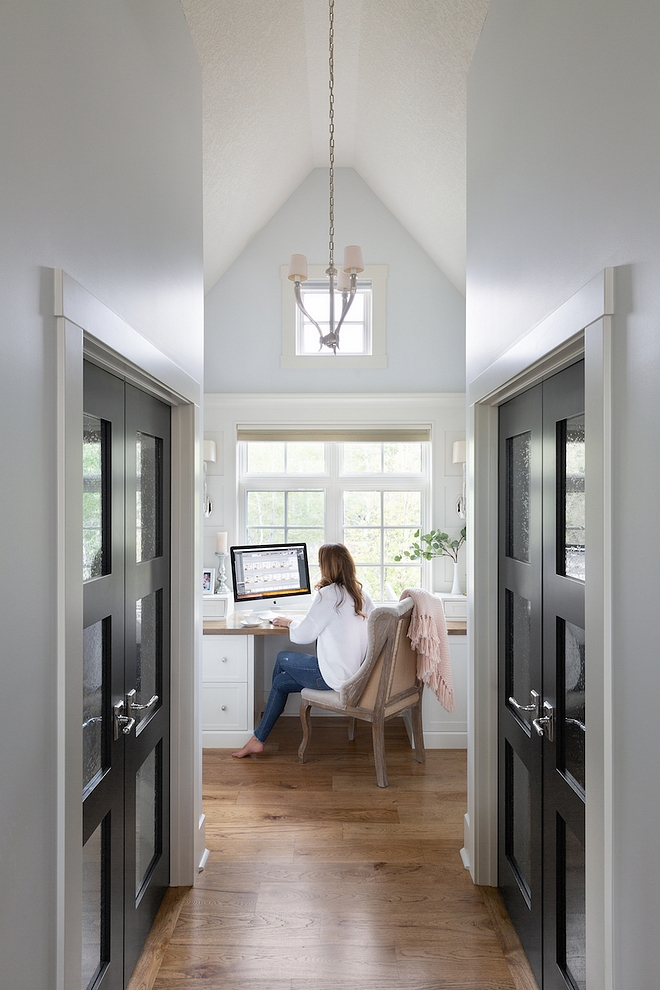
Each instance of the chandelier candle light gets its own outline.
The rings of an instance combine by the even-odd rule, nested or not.
[[[316,320],[307,312],[302,301],[300,286],[308,277],[308,268],[306,256],[299,254],[291,255],[288,277],[294,284],[294,290],[297,306],[303,314],[316,328],[319,334],[319,352],[325,346],[331,349],[335,355],[339,348],[340,330],[355,297],[358,275],[364,271],[364,266],[361,248],[355,244],[345,248],[342,269],[338,272],[334,264],[334,166],[335,150],[334,127],[334,0],[329,0],[329,265],[326,271],[329,282],[329,331],[325,335]],[[341,293],[342,309],[339,319],[335,324],[335,291]]]

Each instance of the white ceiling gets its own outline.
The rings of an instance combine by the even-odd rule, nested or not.
[[[486,15],[489,0],[335,0],[336,165],[353,167],[461,292],[465,282],[465,111],[467,70]],[[315,166],[328,167],[328,0],[181,0],[203,70],[204,110],[204,191],[206,287],[212,286]]]

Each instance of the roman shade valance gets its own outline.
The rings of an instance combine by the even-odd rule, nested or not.
[[[335,427],[301,428],[295,425],[289,428],[281,426],[273,427],[257,425],[237,425],[237,439],[241,441],[340,442],[416,442],[431,441],[431,427],[427,425],[398,428],[380,426],[372,428],[366,426],[354,427]]]

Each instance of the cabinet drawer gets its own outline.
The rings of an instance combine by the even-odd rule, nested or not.
[[[240,682],[247,681],[248,645],[248,637],[242,636],[203,636],[203,671],[202,675],[204,681],[223,681]]]
[[[447,619],[460,620],[467,620],[467,601],[466,599],[462,601],[448,600],[444,600],[444,611]]]
[[[205,684],[202,690],[202,728],[207,731],[220,730],[246,730],[248,725],[247,710],[247,684]]]

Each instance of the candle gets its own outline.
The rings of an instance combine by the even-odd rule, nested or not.
[[[218,532],[216,536],[216,553],[227,554],[227,548],[228,540],[226,531]]]

